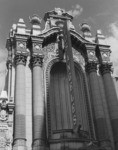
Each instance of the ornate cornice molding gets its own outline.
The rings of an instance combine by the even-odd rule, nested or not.
[[[97,44],[93,42],[91,42],[87,40],[81,35],[74,30],[70,30],[71,37],[72,36],[74,36],[77,40],[78,41],[82,41],[80,42],[84,44],[84,43]]]

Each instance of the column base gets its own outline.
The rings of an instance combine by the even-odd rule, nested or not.
[[[118,150],[118,142],[116,142],[115,145],[115,150]]]
[[[45,150],[46,148],[45,149],[46,146],[44,141],[42,140],[41,140],[37,139],[39,140],[34,140],[33,144],[32,145],[32,150]]]
[[[22,146],[13,146],[13,150],[27,150],[27,147],[25,146],[26,147]]]
[[[101,141],[100,143],[100,147],[106,150],[114,150],[111,145],[110,141]]]
[[[15,139],[13,143],[13,150],[27,150],[26,144],[26,140],[22,139]]]

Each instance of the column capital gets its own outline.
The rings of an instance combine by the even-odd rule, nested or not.
[[[42,67],[43,61],[44,56],[42,55],[33,55],[31,58],[30,63],[32,68],[33,67],[38,66]]]
[[[103,75],[107,73],[111,73],[112,71],[112,63],[103,63],[105,64],[101,64],[99,68],[101,74]]]
[[[16,66],[17,65],[21,64],[25,66],[26,64],[27,58],[27,54],[25,53],[26,54],[21,53],[17,53],[14,58],[14,62]]]
[[[96,72],[97,70],[97,63],[95,62],[87,62],[87,65],[86,63],[85,68],[87,73]]]

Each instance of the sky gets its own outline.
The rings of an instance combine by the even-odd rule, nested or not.
[[[101,29],[103,34],[105,35],[107,43],[111,46],[111,50],[112,52],[111,57],[111,61],[113,61],[114,65],[114,74],[118,76],[118,0],[0,0],[0,78],[2,79],[2,83],[0,84],[4,84],[5,64],[5,63],[7,56],[7,51],[5,47],[6,45],[6,39],[8,38],[9,32],[11,28],[13,23],[17,23],[19,19],[19,18],[23,18],[28,28],[30,27],[29,18],[29,16],[33,16],[33,14],[37,14],[43,19],[45,12],[53,10],[55,8],[59,8],[57,7],[64,9],[70,13],[74,16],[73,24],[78,32],[79,32],[80,28],[80,24],[84,22],[88,23],[91,27],[92,35],[95,36],[96,34],[96,30]],[[44,27],[42,22],[42,24],[42,30]]]

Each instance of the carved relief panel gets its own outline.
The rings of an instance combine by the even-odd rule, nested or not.
[[[12,118],[13,114],[12,114],[14,106],[14,104],[12,103],[7,103],[9,102],[5,99],[1,99],[0,102],[0,150],[11,150],[12,148],[12,140],[13,136],[12,138],[13,126],[13,120],[9,119],[9,117]]]

